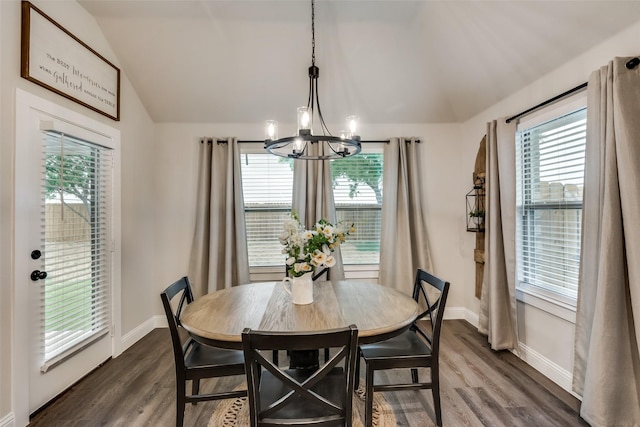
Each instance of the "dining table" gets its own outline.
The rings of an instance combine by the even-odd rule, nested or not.
[[[352,280],[336,280],[332,281],[314,281],[313,286],[313,302],[305,305],[294,304],[281,282],[261,282],[240,285],[206,294],[197,298],[183,310],[180,323],[194,339],[204,344],[223,348],[242,349],[242,332],[245,328],[274,332],[315,332],[345,327],[354,324],[358,327],[358,344],[372,343],[393,337],[408,329],[419,314],[419,306],[412,297],[392,287]]]

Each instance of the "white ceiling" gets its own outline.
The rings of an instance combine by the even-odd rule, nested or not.
[[[316,64],[320,69],[320,97],[323,114],[329,123],[340,123],[347,114],[359,114],[363,123],[415,123],[462,122],[639,20],[640,1],[494,1],[316,0]],[[85,0],[80,2],[96,19],[154,122],[254,123],[269,119],[295,123],[295,108],[307,103],[308,83],[307,69],[311,62],[311,34],[310,1],[234,0],[169,1],[165,0]]]

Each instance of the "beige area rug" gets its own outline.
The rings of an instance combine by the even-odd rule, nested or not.
[[[228,399],[223,401],[217,406],[216,410],[208,423],[208,427],[242,427],[249,426],[249,411],[246,397],[244,398]],[[392,408],[380,393],[375,393],[373,401],[373,427],[396,427],[396,420]],[[354,392],[353,407],[353,427],[364,427],[365,412],[364,409],[364,389],[361,387]]]

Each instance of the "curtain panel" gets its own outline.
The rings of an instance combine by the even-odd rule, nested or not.
[[[573,389],[582,396],[581,416],[593,426],[640,426],[640,218],[638,214],[640,200],[640,68],[626,69],[627,58],[616,58],[606,66],[593,72],[588,80],[587,99],[587,129],[582,242],[576,327]]]
[[[381,284],[395,288],[411,296],[417,268],[432,272],[432,266],[426,222],[426,213],[422,188],[421,163],[421,153],[420,142],[413,138],[392,138],[384,148],[383,195],[381,227],[380,266],[379,280]]]
[[[249,273],[247,243],[243,196],[240,169],[240,152],[236,138],[228,138],[225,143],[213,138],[200,140],[198,174],[196,220],[190,259],[189,276],[195,297],[218,290],[241,284],[249,283]]]
[[[487,336],[493,350],[514,349],[518,348],[515,284],[515,211],[516,201],[515,142],[516,122],[507,123],[503,118],[487,124],[487,150],[485,224],[485,252],[484,283],[482,288],[478,330]]]

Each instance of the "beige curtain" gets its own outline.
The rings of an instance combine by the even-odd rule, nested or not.
[[[515,142],[516,122],[506,123],[505,118],[487,123],[487,153],[485,235],[485,252],[484,283],[482,289],[478,331],[488,336],[488,340],[493,350],[517,349],[518,340],[517,335],[515,283],[515,184],[516,180],[515,167]]]
[[[225,142],[219,142],[215,138],[200,140],[198,178],[196,224],[192,245],[189,270],[188,274],[196,297],[208,293],[240,284],[249,283],[249,271],[244,207],[240,171],[240,152],[236,138],[230,138]]]
[[[640,275],[640,125],[640,70],[637,66],[630,70],[625,67],[628,58],[616,58],[606,66],[592,73],[588,82],[587,103],[587,136],[583,216],[583,229],[579,292],[577,314],[573,388],[582,397],[581,416],[593,426],[640,426]]]
[[[333,224],[337,222],[335,204],[333,196],[333,185],[329,160],[294,160],[294,177],[292,206],[307,229],[311,229],[317,221],[323,218]],[[333,254],[337,262],[330,270],[330,280],[344,280],[344,271],[342,258],[339,247]],[[307,147],[309,155],[323,155],[325,150],[329,149],[325,144],[315,143]]]
[[[411,296],[417,268],[432,272],[432,266],[426,222],[425,200],[422,188],[420,144],[416,139],[392,138],[384,150],[383,195],[381,234],[379,283],[383,285],[393,287]]]

